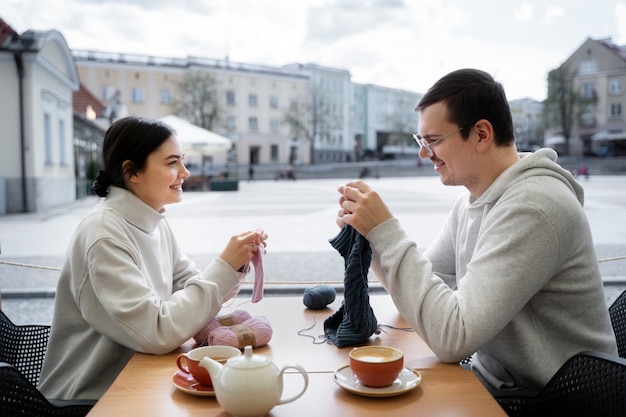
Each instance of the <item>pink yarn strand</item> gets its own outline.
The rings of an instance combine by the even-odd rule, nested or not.
[[[253,253],[251,260],[255,270],[255,277],[252,298],[252,302],[255,303],[259,302],[263,297],[264,272],[263,269],[263,255],[265,254],[265,250],[262,244],[257,245],[257,251]]]

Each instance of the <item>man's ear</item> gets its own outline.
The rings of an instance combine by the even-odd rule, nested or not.
[[[474,128],[478,138],[477,141],[477,149],[481,150],[485,150],[494,143],[495,139],[494,136],[494,132],[492,124],[486,119],[481,119],[475,123]]]

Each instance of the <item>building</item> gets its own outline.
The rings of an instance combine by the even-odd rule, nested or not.
[[[519,151],[531,151],[543,146],[544,129],[543,126],[543,105],[541,102],[528,98],[509,101],[516,141],[516,145]]]
[[[199,73],[208,74],[216,80],[218,96],[214,98],[225,114],[224,123],[215,127],[214,132],[234,140],[236,161],[240,164],[308,164],[310,160],[309,145],[300,138],[295,137],[289,125],[283,122],[284,115],[293,101],[308,95],[309,80],[307,75],[287,69],[195,57],[181,58],[162,58],[147,56],[76,50],[72,52],[76,62],[81,82],[108,107],[111,120],[126,114],[158,118],[175,113],[176,100],[181,100],[179,86],[186,74]]]
[[[8,213],[36,211],[44,208],[62,205],[75,200],[75,175],[73,155],[73,118],[72,95],[79,87],[78,73],[66,41],[58,31],[27,31],[20,35],[0,19],[0,89],[4,98],[0,104],[0,125],[3,129],[3,150],[0,154],[0,214]]]
[[[626,47],[613,44],[610,38],[594,40],[588,37],[559,68],[566,74],[572,77],[574,91],[577,96],[568,144],[565,144],[564,132],[557,127],[551,125],[546,133],[546,143],[574,156],[579,155],[626,155],[626,122],[625,118],[626,102]],[[553,88],[549,83],[548,89]]]
[[[418,93],[368,84],[355,84],[354,91],[354,108],[355,152],[358,160],[375,158],[390,159],[411,157],[416,158],[419,151],[417,144],[411,136],[417,131],[419,116],[414,109],[422,95]]]

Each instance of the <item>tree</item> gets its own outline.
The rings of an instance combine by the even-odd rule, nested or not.
[[[282,123],[289,125],[297,138],[301,135],[310,142],[311,164],[315,164],[315,142],[317,138],[329,137],[336,128],[340,125],[338,117],[332,110],[332,103],[321,92],[318,88],[312,87],[309,91],[309,96],[307,97],[294,100],[284,114]]]
[[[569,153],[569,142],[573,126],[577,118],[577,113],[582,102],[581,96],[577,93],[575,85],[576,72],[568,70],[564,65],[551,71],[548,76],[548,94],[544,104],[544,116],[547,122],[547,126],[557,126],[565,140],[565,154]]]
[[[186,73],[181,81],[177,83],[177,96],[174,101],[174,109],[175,114],[188,120],[192,123],[208,130],[214,131],[224,126],[225,109],[220,100],[220,90],[218,81],[212,74],[198,71]]]

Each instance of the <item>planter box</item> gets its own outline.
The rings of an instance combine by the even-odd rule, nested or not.
[[[211,179],[210,184],[210,191],[238,191],[238,179]]]

